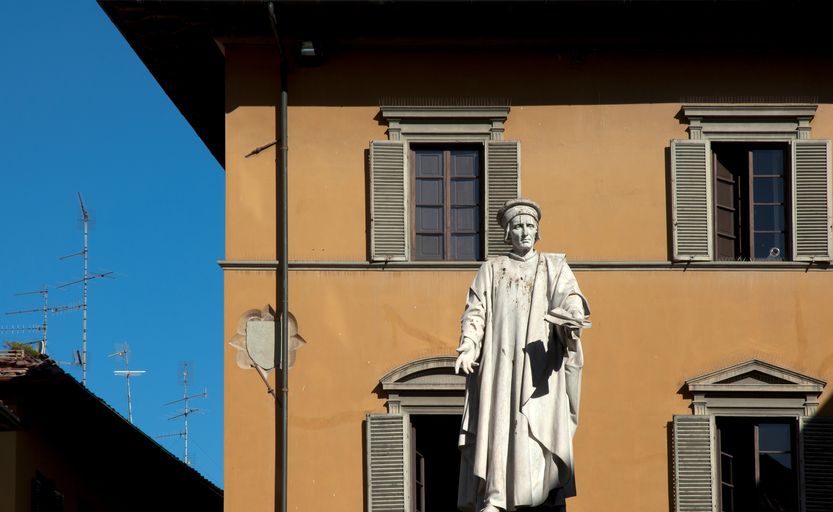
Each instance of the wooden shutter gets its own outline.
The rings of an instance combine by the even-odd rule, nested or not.
[[[712,159],[709,142],[704,140],[671,140],[671,168],[673,259],[678,260],[711,260],[713,252],[712,197]]]
[[[412,460],[410,436],[410,420],[408,414],[368,414],[366,422],[366,450],[367,500],[368,512],[411,512],[413,507],[411,493],[411,468]]]
[[[803,417],[801,423],[801,439],[802,483],[804,503],[804,512],[828,512],[833,510],[833,417],[814,417]]]
[[[831,261],[831,213],[830,152],[831,142],[827,140],[796,140],[792,142],[793,156],[792,190],[793,204],[793,259],[799,261]]]
[[[714,491],[715,458],[713,449],[714,423],[713,416],[686,415],[681,417],[675,415],[673,419],[674,483],[675,512],[711,512],[716,510],[716,495]]]
[[[516,141],[488,141],[486,145],[486,204],[485,211],[486,217],[484,225],[486,229],[485,238],[486,249],[485,253],[487,257],[506,255],[510,250],[512,246],[504,241],[504,231],[500,226],[496,218],[498,210],[502,207],[507,200],[518,198],[520,193],[520,143]]]
[[[402,261],[407,259],[408,252],[407,203],[407,180],[405,150],[405,143],[401,141],[372,141],[370,145],[371,254],[371,260],[376,261]]]

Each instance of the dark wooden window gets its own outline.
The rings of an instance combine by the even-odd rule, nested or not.
[[[412,492],[415,512],[444,512],[457,510],[458,483],[460,467],[460,455],[456,445],[461,419],[461,415],[431,414],[411,414],[413,467]]]
[[[716,421],[718,446],[720,457],[719,475],[720,487],[720,510],[724,512],[744,511],[753,512],[798,512],[798,479],[796,449],[796,426],[794,420],[769,418],[718,417]]]
[[[731,452],[723,451],[720,435],[722,431],[718,430],[718,445],[721,449],[719,451],[720,460],[719,461],[719,479],[721,487],[721,512],[735,512],[734,501],[734,456]]]
[[[411,157],[413,166],[412,197],[413,236],[412,241],[414,260],[481,260],[483,251],[482,221],[483,215],[483,168],[482,147],[461,146],[411,146]]]
[[[715,244],[717,260],[785,260],[788,253],[789,235],[787,227],[789,223],[788,156],[789,147],[785,144],[712,143],[714,160]]]
[[[421,452],[416,449],[416,430],[412,425],[411,430],[411,449],[413,456],[413,466],[412,470],[413,488],[412,496],[414,512],[426,512],[425,497],[425,459]]]

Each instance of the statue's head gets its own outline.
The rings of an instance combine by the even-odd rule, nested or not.
[[[505,231],[505,241],[510,242],[515,253],[524,254],[533,248],[536,241],[540,239],[538,225],[541,215],[541,210],[539,205],[533,201],[526,199],[508,200],[498,213],[498,221]]]

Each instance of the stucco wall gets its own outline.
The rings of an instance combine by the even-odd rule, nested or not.
[[[336,54],[320,67],[295,69],[290,76],[289,189],[290,260],[299,261],[366,261],[366,152],[368,140],[386,138],[377,105],[381,96],[502,96],[513,101],[504,137],[522,142],[522,192],[540,202],[544,210],[539,250],[565,252],[571,260],[660,261],[668,260],[667,141],[688,136],[677,117],[683,96],[821,96],[833,77],[828,68],[809,70],[806,62],[753,59],[588,56],[585,61],[543,54],[516,58],[507,54],[379,54]],[[665,511],[669,509],[668,423],[673,415],[687,413],[688,402],[678,393],[685,379],[754,357],[829,381],[833,376],[833,348],[825,337],[833,328],[826,301],[833,282],[831,271],[577,271],[581,286],[592,304],[594,327],[585,334],[586,371],[583,384],[581,423],[576,439],[579,496],[570,502],[570,511]],[[384,402],[373,392],[381,375],[418,357],[452,354],[459,336],[459,318],[473,271],[406,271],[311,270],[290,272],[290,307],[308,344],[299,351],[296,366],[290,373],[289,510],[363,510],[362,422],[366,413],[384,411]],[[251,150],[276,138],[277,58],[271,50],[241,46],[227,48],[227,260],[275,259],[275,148],[244,159]],[[274,405],[255,373],[237,368],[234,349],[226,344],[225,389],[226,510],[272,510]],[[233,336],[239,316],[248,309],[277,304],[276,276],[270,271],[225,271],[225,342]],[[822,103],[812,125],[814,138],[833,138],[833,108]]]
[[[566,57],[534,55],[523,58],[507,54],[398,54],[380,53],[334,55],[322,66],[293,69],[289,81],[289,198],[290,258],[294,260],[366,260],[366,152],[370,140],[387,138],[377,105],[382,97],[504,97],[512,103],[504,138],[522,142],[522,192],[540,201],[548,218],[558,215],[561,222],[543,224],[542,237],[559,241],[558,247],[580,260],[667,260],[667,149],[672,138],[687,138],[686,127],[677,117],[684,98],[823,98],[833,80],[833,72],[826,67],[808,73],[807,64],[798,60],[705,58],[589,55],[581,64]],[[267,47],[226,47],[227,77],[227,255],[228,259],[273,259],[275,252],[275,147],[246,158],[253,149],[276,139],[277,55]],[[812,125],[814,138],[833,138],[833,118],[830,105],[822,104]]]
[[[833,376],[833,351],[825,337],[833,328],[827,305],[820,300],[833,285],[833,274],[790,272],[732,272],[692,271],[596,272],[580,271],[576,274],[593,310],[594,327],[584,335],[586,366],[583,383],[581,422],[575,443],[581,493],[570,505],[573,510],[667,510],[668,467],[667,424],[673,414],[687,414],[689,402],[678,393],[685,379],[754,357],[828,380]],[[362,422],[366,413],[384,411],[384,402],[373,392],[381,376],[395,367],[423,356],[452,354],[458,337],[459,317],[472,272],[352,272],[304,271],[291,273],[291,308],[308,343],[299,351],[296,366],[290,373],[290,503],[300,511],[313,502],[322,509],[339,506],[360,511],[363,493]],[[271,480],[271,398],[255,374],[238,369],[227,357],[227,500],[241,494],[263,498]],[[266,301],[269,289],[256,284],[256,277],[243,272],[228,272],[227,287]],[[250,306],[245,300],[227,301],[229,316],[238,316]],[[829,389],[822,397],[822,403],[829,402]]]

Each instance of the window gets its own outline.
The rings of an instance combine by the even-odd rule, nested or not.
[[[497,211],[505,202],[520,196],[520,142],[503,140],[503,124],[509,112],[508,104],[480,103],[471,100],[441,102],[426,100],[427,106],[389,104],[381,106],[381,117],[387,122],[389,140],[371,140],[369,154],[369,216],[370,260],[382,262],[403,261],[478,261],[490,256],[506,254],[510,248],[496,218]]]
[[[414,512],[440,512],[457,510],[457,485],[460,469],[460,454],[457,444],[462,415],[435,415],[409,415],[412,428],[413,458],[414,463],[413,480]]]
[[[673,492],[676,512],[824,512],[833,500],[833,468],[829,463],[833,454],[833,418],[817,416],[818,398],[825,385],[823,381],[758,360],[752,360],[687,380],[684,393],[691,397],[694,414],[674,416],[672,439],[673,461]]]
[[[413,184],[413,260],[480,260],[482,256],[482,244],[481,227],[483,215],[482,206],[482,148],[461,146],[437,147],[412,146]]]
[[[717,452],[720,458],[718,466],[720,487],[719,502],[721,512],[798,512],[798,479],[796,445],[796,421],[788,419],[731,417],[717,417],[716,421],[717,437]]]
[[[717,260],[784,260],[788,252],[788,181],[789,163],[787,156],[789,147],[785,144],[712,143],[713,154],[715,219],[715,251]]]
[[[672,258],[681,261],[739,260],[798,261],[831,261],[831,212],[830,141],[810,139],[810,124],[816,109],[816,105],[705,105],[682,107],[682,117],[688,120],[690,139],[672,140],[670,149],[671,165]]]
[[[456,510],[460,457],[457,443],[464,403],[465,377],[454,373],[454,356],[441,356],[412,361],[388,373],[380,379],[381,395],[387,398],[388,414],[368,414],[365,425],[366,442],[367,510],[397,510],[407,512],[431,512]]]

